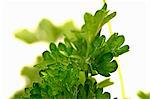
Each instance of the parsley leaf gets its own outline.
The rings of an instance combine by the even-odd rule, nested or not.
[[[110,78],[106,79],[105,80],[100,82],[99,84],[98,82],[98,88],[103,88],[109,86],[113,84],[114,83],[110,81]]]
[[[82,27],[81,32],[83,32],[83,34],[87,42],[91,42],[93,39],[102,28],[103,25],[109,21],[114,17],[116,16],[116,12],[114,12],[108,15],[107,5],[105,3],[102,9],[97,11],[94,16],[89,13],[85,13],[84,17],[85,23]]]

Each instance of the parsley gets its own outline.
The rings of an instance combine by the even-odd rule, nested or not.
[[[116,71],[118,66],[117,62],[114,59],[114,57],[117,57],[122,54],[129,51],[129,45],[123,45],[125,40],[124,36],[117,33],[114,33],[107,41],[105,36],[101,35],[101,31],[104,24],[105,24],[109,21],[116,16],[116,12],[110,13],[110,15],[105,2],[104,6],[93,15],[89,13],[85,13],[84,18],[85,23],[82,27],[80,31],[70,31],[64,34],[64,42],[60,42],[57,45],[55,42],[51,42],[49,46],[49,50],[44,51],[42,54],[42,61],[39,62],[33,67],[38,69],[38,71],[41,81],[37,81],[32,84],[32,86],[28,87],[20,94],[13,97],[15,99],[72,99],[110,99],[112,95],[108,92],[104,92],[103,89],[113,84],[110,80],[110,78],[107,79],[98,83],[93,77],[95,75],[101,75],[106,77],[110,77],[112,73]],[[45,30],[52,30],[49,28],[45,28]],[[30,41],[26,42],[31,43]],[[45,27],[45,25],[42,26]]]

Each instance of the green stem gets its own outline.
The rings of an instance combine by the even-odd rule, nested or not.
[[[124,83],[122,73],[120,64],[118,58],[115,58],[116,62],[117,60],[118,66],[118,73],[120,82],[121,90],[122,98],[125,99],[126,98],[125,93]]]

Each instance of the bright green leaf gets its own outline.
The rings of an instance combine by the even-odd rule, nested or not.
[[[108,15],[108,16],[104,18],[104,20],[102,24],[103,25],[110,21],[110,20],[116,16],[116,12],[114,12]]]
[[[84,85],[85,81],[86,81],[85,72],[84,71],[80,71],[79,74],[79,80],[82,85]]]
[[[30,44],[36,42],[38,40],[34,33],[33,33],[26,29],[24,29],[19,31],[18,30],[15,34],[15,37],[20,39]]]
[[[84,18],[85,23],[82,27],[81,31],[83,34],[83,35],[87,42],[91,42],[100,30],[102,28],[102,24],[104,19],[107,15],[108,12],[106,8],[107,8],[105,4],[103,7],[103,9],[97,11],[93,17],[91,14],[87,13],[85,13]]]
[[[125,45],[116,51],[116,55],[114,56],[118,56],[129,51],[129,46],[127,45]]]
[[[105,80],[100,82],[99,84],[98,82],[98,88],[103,88],[109,86],[113,84],[114,83],[110,81],[110,78],[106,79]]]

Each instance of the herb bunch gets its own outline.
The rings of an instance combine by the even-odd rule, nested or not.
[[[39,69],[39,74],[42,81],[40,82],[34,82],[32,86],[25,89],[23,94],[15,97],[21,99],[111,99],[111,93],[102,91],[104,88],[113,84],[110,80],[110,78],[107,79],[98,83],[93,76],[97,75],[101,75],[105,77],[110,77],[112,73],[116,71],[118,67],[117,63],[114,59],[114,57],[117,57],[122,54],[129,51],[129,45],[123,45],[125,40],[124,36],[117,33],[114,33],[107,41],[105,36],[100,34],[103,26],[103,25],[110,21],[110,20],[116,16],[116,12],[110,13],[107,9],[107,5],[105,2],[104,6],[93,15],[89,13],[85,13],[84,18],[85,24],[82,26],[81,31],[71,31],[64,34],[64,42],[59,42],[59,44],[56,44],[52,41],[49,46],[49,50],[43,52],[42,55],[43,61],[33,67]]]

